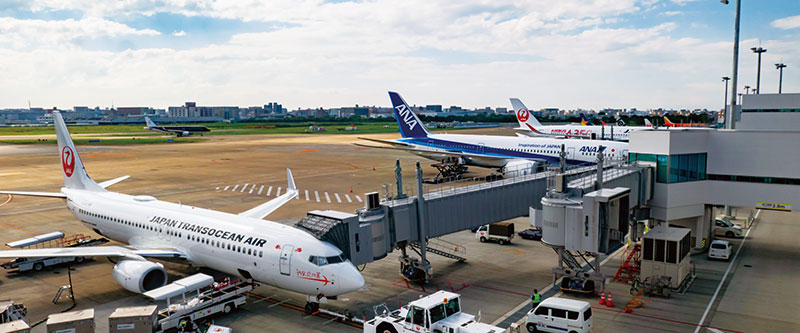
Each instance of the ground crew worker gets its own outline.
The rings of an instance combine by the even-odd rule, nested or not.
[[[541,300],[541,294],[539,294],[537,289],[534,289],[534,291],[532,295],[530,295],[530,296],[532,303],[532,309],[534,309],[540,304]]]

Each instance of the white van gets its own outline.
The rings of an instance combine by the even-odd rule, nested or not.
[[[550,332],[587,333],[591,331],[592,323],[592,310],[589,302],[574,300],[563,298],[547,298],[541,302],[539,306],[528,313],[526,321],[526,327],[529,332]]]
[[[709,249],[708,256],[709,259],[714,259],[729,260],[732,253],[732,245],[728,241],[724,240],[714,240],[711,244]]]

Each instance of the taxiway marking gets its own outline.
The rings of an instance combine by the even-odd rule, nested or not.
[[[334,195],[338,203],[341,203],[342,202],[338,194],[339,193],[334,193]]]
[[[347,194],[345,194],[345,197],[348,202],[351,203],[352,201],[349,195]]]
[[[309,198],[309,194],[308,190],[305,190],[305,197],[307,201],[311,200]]]
[[[257,194],[257,195],[261,195],[263,191],[264,187],[264,185],[261,185],[261,186]]]
[[[361,198],[357,195],[355,195],[356,199],[360,202],[363,202]]]
[[[266,196],[270,196],[271,192],[272,192],[273,186],[270,186],[267,192]]]
[[[331,203],[331,200],[328,194],[328,192],[323,193],[325,194],[326,201],[329,203]]]
[[[320,199],[318,191],[314,191],[316,199],[316,202],[320,202]]]

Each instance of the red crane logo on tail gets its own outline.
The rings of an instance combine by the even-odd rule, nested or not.
[[[74,171],[75,163],[75,159],[74,152],[69,146],[65,146],[62,151],[61,155],[62,165],[64,172],[67,177],[71,177]]]
[[[517,116],[518,120],[522,122],[526,122],[529,118],[529,111],[525,109],[521,109],[517,111]]]

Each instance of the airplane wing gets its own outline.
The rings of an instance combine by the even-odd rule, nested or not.
[[[125,176],[119,177],[117,178],[102,182],[97,185],[100,185],[102,188],[106,188],[120,182],[129,178],[131,176],[127,175]]]
[[[34,192],[14,191],[0,191],[0,194],[8,194],[13,195],[30,196],[47,197],[56,198],[66,198],[66,195],[62,193],[56,192]]]
[[[119,246],[98,246],[96,247],[78,247],[56,248],[25,249],[15,250],[0,251],[0,258],[31,258],[54,257],[116,257],[135,260],[145,260],[144,257],[179,257],[186,258],[185,254],[172,249],[135,249]]]
[[[372,138],[364,137],[358,137],[358,140],[359,139],[376,142],[398,147],[413,147],[413,145],[411,144],[396,141],[390,140],[385,140]],[[370,146],[372,147],[376,147],[377,149],[377,146]]]
[[[278,197],[256,207],[241,213],[239,215],[253,218],[262,219],[279,208],[284,204],[295,198],[298,194],[291,171],[287,167],[287,173],[288,181],[287,192]]]

